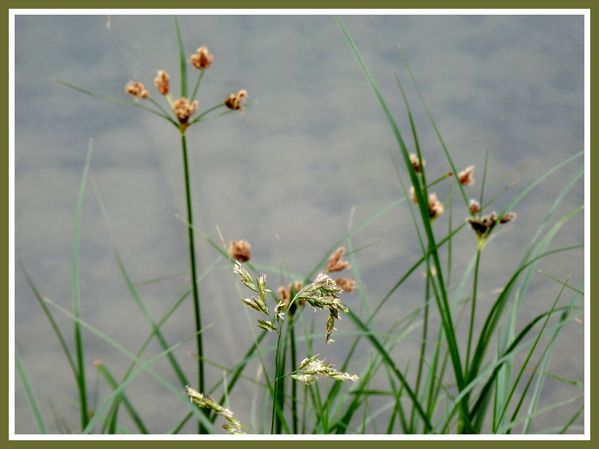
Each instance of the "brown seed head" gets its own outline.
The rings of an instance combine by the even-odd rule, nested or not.
[[[157,75],[154,80],[155,88],[163,95],[168,95],[169,91],[169,83],[170,77],[167,72],[162,70],[158,70]]]
[[[191,116],[195,113],[199,105],[197,100],[191,102],[185,97],[181,97],[173,102],[172,108],[180,123],[182,124],[186,124]]]
[[[225,104],[229,109],[234,110],[239,110],[243,109],[244,102],[248,95],[246,90],[240,90],[236,93],[232,93],[225,101]]]
[[[512,212],[508,212],[501,217],[499,221],[501,224],[505,224],[508,223],[516,218],[516,213]]]
[[[472,215],[476,214],[481,211],[480,207],[480,204],[475,199],[471,199],[469,203],[469,210]]]
[[[248,241],[242,240],[232,240],[229,245],[229,254],[236,260],[242,262],[246,262],[250,260],[251,254],[251,246]]]
[[[338,278],[336,279],[335,280],[336,284],[345,292],[347,293],[351,293],[355,290],[356,286],[356,282],[352,279],[348,278]]]
[[[467,167],[462,171],[458,173],[458,179],[460,183],[460,184],[469,186],[470,185],[474,184],[473,172],[475,167],[474,165],[471,165]]]
[[[144,99],[149,97],[149,93],[141,82],[135,81],[131,81],[125,85],[125,92],[130,95],[137,98]]]
[[[416,154],[412,153],[411,155],[410,153],[410,161],[415,172],[420,173],[425,165],[425,160],[423,159],[420,160]]]
[[[196,52],[190,56],[189,62],[198,69],[203,70],[208,68],[212,64],[213,60],[213,55],[208,51],[207,47],[203,46],[198,48]]]
[[[346,250],[345,246],[341,246],[329,257],[327,265],[327,272],[335,272],[342,271],[351,267],[348,261],[341,260]]]
[[[429,215],[432,220],[434,220],[443,214],[444,210],[444,206],[438,199],[436,193],[430,193],[429,196]]]

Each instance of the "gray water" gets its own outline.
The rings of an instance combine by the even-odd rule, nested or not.
[[[79,94],[55,82],[60,78],[100,94],[124,98],[123,85],[133,78],[142,81],[154,95],[153,80],[157,68],[171,72],[173,90],[178,90],[178,54],[171,16],[20,16],[16,18],[16,218],[16,257],[28,270],[43,295],[70,309],[71,245],[75,203],[89,139],[95,140],[90,172],[110,215],[110,231],[103,220],[93,190],[88,186],[82,218],[80,266],[82,317],[135,352],[151,330],[131,298],[111,251],[111,236],[135,282],[170,276],[165,280],[139,287],[151,315],[159,318],[189,285],[186,231],[179,217],[186,216],[179,139],[175,128],[148,113]],[[216,57],[200,88],[200,110],[220,102],[232,92],[247,88],[252,103],[245,111],[203,123],[188,130],[196,225],[214,239],[244,239],[251,241],[253,263],[282,267],[303,277],[346,230],[354,207],[353,223],[358,224],[403,195],[391,160],[399,160],[392,134],[339,28],[331,16],[185,16],[180,19],[187,54],[205,43]],[[485,153],[488,149],[487,199],[511,186],[495,203],[500,211],[518,192],[562,160],[583,150],[583,17],[573,16],[355,16],[343,18],[407,136],[409,129],[394,76],[399,73],[412,103],[430,178],[448,171],[443,153],[401,59],[398,43],[408,57],[421,89],[459,169],[474,163],[476,183],[466,191],[478,197]],[[51,418],[53,409],[76,433],[79,420],[75,382],[51,329],[19,271],[16,275],[16,344],[52,432],[60,430]],[[405,202],[354,236],[355,261],[370,310],[421,254]],[[583,162],[580,158],[543,183],[516,207],[517,221],[501,229],[485,249],[480,278],[479,316],[483,315],[516,266],[554,198]],[[252,341],[254,315],[245,313],[234,276],[222,261],[200,284],[204,315],[206,356],[220,365],[234,366]],[[187,413],[182,404],[146,373],[141,375],[126,391],[154,433],[168,432]],[[583,382],[583,313],[578,311],[561,334],[549,372]],[[375,322],[381,332],[422,303],[422,278],[417,272],[390,300]],[[90,395],[97,377],[92,362],[101,358],[119,379],[130,361],[99,337],[84,332]],[[520,326],[552,305],[561,285],[540,274],[534,276],[518,321]],[[261,392],[244,379],[230,399],[230,408],[255,431],[262,430],[251,418],[261,413]],[[580,286],[583,280],[583,251],[570,251],[543,261],[538,268],[561,279],[572,272],[571,285]],[[467,229],[453,243],[454,268],[449,288],[456,287],[475,250],[474,235]],[[340,321],[336,345],[316,344],[314,351],[341,365],[355,329],[348,319]],[[188,300],[163,329],[170,344],[190,337],[193,332],[192,305]],[[582,389],[547,377],[541,404],[550,405],[582,393]],[[583,404],[581,399],[538,418],[534,432],[562,425]],[[564,225],[550,247],[584,243],[581,213]],[[16,433],[37,432],[20,385],[16,389]],[[400,367],[414,366],[420,327],[392,352]],[[192,340],[175,352],[192,383],[196,376]],[[558,217],[584,203],[581,180],[558,209]],[[217,255],[199,235],[197,239],[200,272],[217,260]],[[347,370],[359,373],[373,351],[365,343]],[[461,223],[466,215],[459,196],[454,197],[453,224]],[[344,297],[349,307],[366,317],[357,292]],[[56,319],[71,342],[72,324],[56,310]],[[447,181],[435,188],[446,205],[453,184]],[[437,236],[446,235],[449,213],[434,223]],[[222,377],[221,369],[208,367],[208,386]],[[268,281],[273,289],[290,279],[269,273]],[[175,382],[167,363],[157,363],[156,369]],[[250,379],[259,376],[256,362],[245,371]],[[387,412],[368,431],[381,432]],[[582,415],[570,431],[582,432]],[[110,391],[100,380],[99,399]],[[154,343],[145,358],[161,351]],[[317,316],[317,331],[325,325],[323,316]],[[374,382],[387,389],[384,375]],[[372,401],[373,411],[386,401]]]

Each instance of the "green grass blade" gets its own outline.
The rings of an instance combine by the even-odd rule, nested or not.
[[[515,379],[512,384],[512,387],[503,405],[503,408],[495,425],[501,426],[503,419],[507,412],[511,401],[515,393],[519,383],[536,349],[550,319],[551,314],[557,305],[565,289],[568,279],[566,279],[563,283],[560,291],[553,303],[550,312],[541,327],[530,350],[521,364],[520,369]],[[535,369],[529,379],[524,389],[520,393],[520,398],[513,412],[513,417],[509,420],[512,422],[515,420],[534,377],[534,376],[537,371]]]
[[[93,149],[93,140],[90,139],[87,154],[79,188],[76,205],[72,236],[71,273],[71,309],[73,314],[76,318],[80,318],[80,293],[79,270],[79,257],[80,235],[81,220],[87,182]],[[79,401],[81,424],[82,429],[86,427],[89,420],[87,390],[85,372],[85,367],[84,346],[79,321],[75,320],[73,323],[77,368],[77,381],[79,396]]]
[[[34,418],[39,433],[48,434],[48,429],[44,417],[31,384],[28,378],[27,374],[17,350],[15,348],[15,369],[23,390],[27,402]]]
[[[439,295],[435,295],[444,330],[449,347],[454,373],[459,389],[463,388],[464,382],[460,353],[453,323],[443,280],[443,272],[436,249],[436,244],[431,224],[431,219],[428,212],[428,198],[425,199],[422,190],[410,161],[409,154],[403,138],[393,116],[349,33],[341,21],[336,19],[344,34],[370,86],[382,109],[400,149],[411,179],[418,201],[423,224],[427,235],[429,246],[432,250],[432,256],[437,272],[436,282],[438,283]],[[464,403],[461,410],[465,428],[468,428],[466,405]],[[433,282],[433,292],[435,287]]]
[[[175,24],[177,40],[177,44],[179,53],[180,77],[180,83],[181,81],[180,90],[180,97],[187,97],[187,73],[186,56],[182,39],[181,32],[178,20],[175,16]]]
[[[123,392],[120,397],[128,413],[138,429],[140,433],[144,434],[148,434],[149,432],[145,424],[139,414],[135,408],[129,400],[126,394]],[[103,362],[96,364],[96,368],[102,377],[110,387],[114,390],[118,387],[119,384],[110,371]]]
[[[55,80],[59,83],[74,90],[89,96],[103,100],[115,103],[133,107],[149,112],[166,120],[178,128],[179,125],[170,117],[167,115],[151,108],[143,105],[133,100],[117,98],[115,97],[98,95],[90,91],[65,81],[61,80]]]
[[[55,334],[64,353],[75,380],[78,381],[78,371],[74,360],[66,342],[66,341],[51,312],[47,306],[41,294],[35,285],[32,279],[22,264],[18,262],[19,267],[26,281],[33,293],[35,298],[38,303],[51,326]]]
[[[372,334],[367,326],[354,314],[350,311],[347,315],[358,328],[367,333],[367,337],[374,347],[384,360],[400,383],[404,386],[406,392],[415,406],[418,413],[424,422],[427,431],[432,431],[432,425],[429,419],[415,394],[409,385],[405,377],[397,367],[384,347],[376,337],[376,336]]]
[[[111,242],[112,250],[120,271],[127,285],[129,291],[137,306],[150,326],[154,334],[158,340],[163,351],[170,347],[157,324],[151,316],[131,278],[112,236],[111,224],[109,216],[96,184],[92,179],[92,184],[100,210],[109,233]],[[167,354],[167,358],[174,372],[182,386],[188,385],[189,383],[183,371],[174,354],[172,352]]]
[[[146,372],[149,374],[181,401],[185,408],[192,410],[197,419],[201,421],[206,428],[213,431],[213,427],[201,411],[190,402],[183,390],[178,385],[174,385],[156,371],[151,368],[152,365],[165,357],[167,353],[176,350],[185,342],[195,337],[194,334],[172,346],[166,351],[160,353],[154,357],[145,361],[140,359],[116,340],[96,328],[89,323],[77,317],[69,311],[46,297],[45,301],[63,314],[103,340],[111,346],[138,364],[138,368],[133,371],[130,376],[117,387],[104,401],[98,408],[95,415],[91,418],[82,433],[88,433],[92,432],[102,415],[111,405],[116,397],[122,394],[125,388],[141,373]]]

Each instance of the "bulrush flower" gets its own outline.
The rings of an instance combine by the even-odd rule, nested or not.
[[[169,95],[169,84],[170,76],[166,71],[162,70],[158,70],[157,75],[154,80],[155,88],[163,95]]]
[[[327,272],[335,272],[342,271],[351,267],[350,263],[341,259],[345,253],[346,249],[344,246],[341,246],[329,257],[327,265]]]
[[[149,92],[145,88],[145,87],[141,82],[135,81],[131,81],[126,84],[124,89],[126,93],[132,96],[140,99],[144,99],[149,97]]]
[[[508,223],[512,221],[516,218],[516,213],[512,212],[508,212],[502,216],[499,221],[501,223],[499,224],[504,224]]]
[[[468,217],[467,220],[473,230],[475,231],[479,248],[482,248],[487,238],[490,234],[492,230],[498,222],[496,211],[486,215],[478,218],[472,217]]]
[[[251,246],[248,241],[242,240],[232,240],[229,245],[229,254],[236,260],[240,262],[246,262],[250,260],[251,254]]]
[[[346,293],[351,293],[355,290],[356,286],[356,282],[352,279],[348,278],[339,278],[335,279],[336,284]]]
[[[429,215],[432,221],[434,220],[444,213],[444,206],[438,199],[436,193],[430,193],[429,196]]]
[[[191,102],[185,97],[181,97],[173,102],[172,108],[176,116],[181,124],[186,124],[191,116],[195,113],[199,105],[197,100]]]
[[[409,190],[409,195],[411,200],[414,204],[418,204],[418,200],[416,195],[414,186],[411,186]]]
[[[357,375],[344,372],[337,371],[333,364],[318,359],[316,355],[302,360],[298,369],[290,376],[294,379],[307,385],[315,383],[319,377],[326,377],[345,382],[356,382],[359,378]]]
[[[229,434],[245,434],[242,430],[242,425],[235,417],[232,411],[222,406],[212,398],[203,394],[188,386],[185,386],[186,393],[192,403],[201,408],[208,408],[224,418],[228,422],[223,427]]]
[[[200,70],[206,69],[212,64],[213,60],[213,55],[208,51],[207,47],[203,46],[198,48],[196,52],[190,56],[189,62],[195,67]]]
[[[415,172],[420,173],[425,165],[425,160],[423,159],[419,159],[418,155],[413,153],[411,154],[410,155],[410,161]]]
[[[460,183],[460,184],[469,186],[470,185],[474,184],[473,172],[475,167],[474,165],[471,165],[467,167],[462,171],[458,173],[458,179]]]
[[[472,215],[474,215],[480,212],[480,204],[475,199],[471,199],[469,202],[469,210]]]
[[[240,90],[236,93],[232,93],[224,102],[227,107],[232,110],[240,110],[243,108],[244,102],[248,95],[246,90]]]

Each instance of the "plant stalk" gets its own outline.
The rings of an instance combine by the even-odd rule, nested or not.
[[[188,230],[188,239],[193,300],[194,308],[194,317],[196,332],[196,343],[198,359],[198,387],[200,392],[205,392],[204,381],[205,377],[204,372],[203,339],[201,330],[202,328],[201,319],[200,300],[197,282],[197,272],[195,252],[193,211],[192,207],[188,155],[185,131],[181,130],[181,140],[184,174],[186,198]],[[199,421],[198,426],[198,433],[205,433],[205,427]]]

